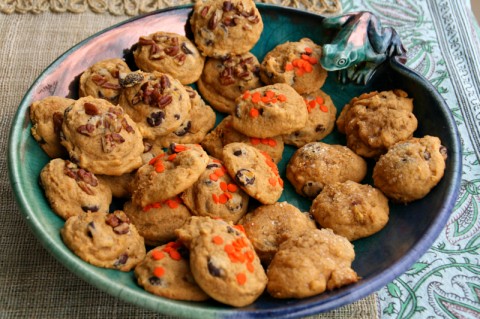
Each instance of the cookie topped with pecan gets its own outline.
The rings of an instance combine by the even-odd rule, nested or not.
[[[142,165],[142,154],[144,149],[140,132],[136,124],[124,111],[120,106],[116,106],[105,100],[91,97],[84,97],[79,99],[65,110],[62,126],[62,145],[69,151],[70,159],[81,167],[96,174],[113,175],[121,175],[132,171]]]
[[[133,54],[136,65],[142,70],[148,72],[158,71],[169,74],[185,85],[196,82],[201,75],[204,65],[205,58],[199,52],[195,45],[189,39],[182,35],[169,32],[158,31],[147,36],[141,36],[137,42],[137,46]]]
[[[213,57],[225,57],[231,55],[236,55],[245,53],[251,50],[258,41],[263,30],[263,22],[259,12],[253,0],[200,0],[195,2],[192,15],[190,20],[195,42],[200,51],[206,56]]]

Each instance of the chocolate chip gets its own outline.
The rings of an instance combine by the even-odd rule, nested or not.
[[[242,186],[253,185],[255,181],[255,174],[251,171],[247,169],[241,169],[236,173],[235,177],[236,181]]]
[[[448,151],[446,147],[442,145],[441,145],[439,149],[440,154],[446,159],[447,157],[447,153]]]
[[[429,160],[431,159],[431,155],[430,152],[426,151],[424,151],[423,155],[424,159],[428,161]]]
[[[93,212],[97,212],[99,209],[98,205],[92,205],[88,206],[83,206],[81,207],[84,212],[89,212],[87,211]]]
[[[325,127],[321,124],[320,124],[316,126],[315,131],[318,132],[323,132],[325,131]]]
[[[221,166],[220,165],[216,163],[210,163],[212,164],[208,164],[206,168],[207,169],[217,168]]]
[[[186,54],[193,54],[193,52],[188,48],[186,43],[184,41],[181,45],[181,50]]]
[[[191,126],[191,121],[189,121],[182,123],[182,125],[173,133],[178,136],[183,136],[187,134],[190,130]]]
[[[320,193],[323,188],[323,185],[317,182],[311,181],[307,181],[303,187],[302,186],[302,191],[305,196],[309,198],[314,198]]]
[[[242,209],[243,205],[243,203],[241,197],[237,196],[235,196],[235,197],[227,201],[227,203],[225,203],[225,205],[229,211],[234,212],[240,211]]]
[[[91,222],[87,225],[87,236],[91,238],[93,238],[93,233],[95,230],[95,225],[93,221]]]
[[[148,124],[153,127],[158,126],[162,123],[165,118],[165,113],[162,111],[158,111],[160,112],[152,112],[148,118],[146,119]]]
[[[210,258],[208,258],[207,263],[208,270],[211,275],[215,277],[221,277],[222,273],[222,270],[214,265]]]
[[[233,10],[234,8],[234,7],[231,1],[225,1],[223,2],[223,6],[222,8],[224,12],[228,12]]]
[[[244,150],[240,149],[241,150],[236,150],[232,153],[236,156],[240,156],[244,155],[245,151],[244,153]]]
[[[124,265],[125,265],[128,260],[129,257],[127,253],[124,253],[120,255],[116,261],[115,260],[114,266],[117,267]]]
[[[162,279],[159,278],[155,276],[150,276],[148,280],[151,285],[156,286],[162,286],[163,282]]]

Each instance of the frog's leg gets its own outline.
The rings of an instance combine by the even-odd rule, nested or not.
[[[382,28],[381,23],[374,15],[372,15],[367,29],[368,34],[368,38],[373,49],[376,53],[381,54],[385,54],[390,57],[393,56],[403,55],[406,51],[401,42],[400,38],[394,29],[390,27]]]
[[[322,26],[326,28],[336,28],[336,29],[340,28],[346,24],[349,20],[357,16],[359,14],[352,13],[351,14],[347,14],[339,16],[331,17],[325,17],[322,22]]]

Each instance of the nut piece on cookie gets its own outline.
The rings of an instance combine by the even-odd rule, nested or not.
[[[88,213],[68,218],[60,232],[63,240],[67,247],[83,260],[95,266],[114,269],[122,271],[129,271],[135,267],[146,255],[146,251],[143,238],[138,233],[134,225],[131,224],[127,216],[122,211],[118,210],[111,213]]]
[[[32,124],[31,133],[33,137],[44,151],[50,158],[55,158],[60,157],[64,158],[68,157],[68,153],[61,144],[60,133],[63,120],[63,115],[66,108],[74,103],[74,100],[66,98],[54,96],[50,96],[38,101],[34,102],[30,105],[30,111],[29,113]]]
[[[135,268],[134,273],[138,283],[141,286],[147,291],[156,295],[176,300],[197,301],[203,301],[208,299],[209,297],[196,283],[191,272],[188,257],[188,252],[184,246],[178,242],[170,242],[166,244],[155,248],[149,251],[146,256]]]
[[[280,202],[270,205],[263,205],[248,213],[238,222],[243,226],[248,237],[252,243],[260,259],[265,266],[271,262],[281,243],[290,238],[298,236],[309,230],[317,228],[315,222],[310,214],[301,212],[298,208],[286,202]]]
[[[389,219],[389,211],[388,200],[382,192],[372,186],[365,184],[361,184],[351,181],[344,181],[346,182],[326,185],[318,196],[314,200],[310,209],[310,212],[321,227],[332,229],[338,235],[344,236],[350,241],[369,236],[381,230],[387,223]]]
[[[400,142],[391,147],[386,154],[382,155],[376,164],[373,171],[373,179],[375,187],[379,188],[388,198],[395,202],[405,204],[425,197],[439,182],[444,175],[445,167],[445,162],[447,158],[447,151],[446,147],[442,146],[439,137],[427,136],[420,138],[413,138],[403,142]]]
[[[244,92],[243,94],[236,99],[236,103],[235,110],[232,115],[232,126],[238,131],[248,136],[260,138],[274,137],[279,135],[292,133],[304,127],[307,122],[308,113],[303,99],[290,85],[279,83]]]
[[[117,104],[122,88],[119,82],[120,76],[131,72],[127,64],[122,59],[116,58],[99,61],[97,62],[84,71],[80,77],[79,86],[79,96],[84,97],[88,96],[105,99],[114,104]]]
[[[283,191],[283,181],[280,176],[276,165],[268,154],[260,151],[254,147],[243,143],[232,143],[225,146],[223,150],[223,157],[225,166],[229,174],[244,191],[249,195],[264,204],[273,204],[279,199]]]
[[[244,233],[242,227],[219,219],[213,219],[209,217],[201,217],[193,216],[184,226],[176,231],[180,241],[190,249],[190,266],[195,280],[202,289],[215,300],[236,307],[242,307],[253,303],[263,292],[267,283],[267,277],[258,257],[251,243]]]
[[[45,195],[53,211],[65,220],[72,216],[81,215],[87,212],[108,212],[110,204],[112,200],[112,194],[109,187],[98,180],[94,174],[67,160],[57,158],[50,161],[42,170],[40,174],[40,183],[45,193]]]
[[[135,50],[133,54],[135,62],[139,69],[146,72],[150,72],[157,71],[168,74],[175,78],[185,85],[193,83],[197,81],[202,73],[204,65],[205,59],[199,52],[195,45],[189,39],[182,35],[169,32],[159,31],[146,36],[140,36]]]
[[[347,142],[347,146],[353,150],[358,155],[369,158],[376,158],[387,151],[389,147],[398,142],[406,140],[412,137],[414,132],[417,128],[418,121],[413,113],[413,99],[409,98],[405,91],[396,89],[398,90],[366,93],[352,99],[342,110],[337,120],[337,127],[340,132],[346,134]]]
[[[331,229],[310,230],[299,236],[291,238],[283,242],[274,257],[267,270],[268,283],[267,288],[268,293],[276,298],[304,298],[320,294],[327,290],[332,290],[339,287],[357,282],[359,278],[355,271],[350,267],[355,257],[353,246],[346,238],[334,234]]]
[[[250,51],[258,41],[263,30],[263,20],[253,0],[200,0],[195,2],[190,22],[196,45],[203,55],[210,57],[222,58],[231,55],[239,55]]]
[[[71,160],[80,166],[96,174],[113,175],[117,176],[128,173],[141,166],[143,149],[142,137],[137,126],[120,106],[115,106],[106,100],[89,97],[79,99],[65,110],[62,128],[62,144],[69,153]]]
[[[286,42],[277,46],[265,56],[261,64],[260,71],[261,80],[266,84],[285,83],[291,86],[300,94],[311,93],[316,91],[322,87],[325,82],[327,75],[327,71],[323,68],[319,62],[322,52],[322,48],[306,37],[297,42]]]
[[[345,146],[339,145],[332,145],[320,142],[312,142],[298,149],[291,158],[287,165],[286,174],[287,179],[291,182],[297,193],[308,198],[313,199],[321,192],[325,185],[348,180],[359,182],[366,176],[367,166],[366,161]]]
[[[259,76],[259,69],[260,65],[256,57],[252,53],[248,52],[241,55],[230,55],[224,58],[208,58],[205,64],[205,68],[198,82],[198,88],[203,97],[218,111],[227,113],[231,113],[235,107],[235,99],[245,91],[254,89],[262,86]]]

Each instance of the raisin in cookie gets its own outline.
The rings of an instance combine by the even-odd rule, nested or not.
[[[232,125],[238,131],[248,136],[263,138],[272,137],[292,133],[304,127],[307,122],[308,113],[302,97],[290,86],[286,84],[279,83],[244,92],[243,94],[236,99],[236,105],[232,120]]]
[[[280,44],[267,54],[262,61],[260,69],[260,76],[262,81],[267,84],[281,83],[285,83],[292,86],[298,93],[302,94],[314,92],[321,88],[325,82],[327,75],[327,71],[323,68],[319,62],[322,52],[321,47],[308,38],[304,38],[297,42],[288,42]]]
[[[418,122],[415,116],[412,112],[413,108],[413,99],[409,98],[407,93],[402,90],[394,90],[390,91],[376,92],[367,93],[353,99],[344,107],[337,120],[337,126],[339,131],[346,134],[347,142],[347,146],[360,156],[371,158],[375,158],[384,153],[393,145],[398,142],[406,140],[412,137],[417,127]]]
[[[108,212],[110,204],[112,200],[112,194],[109,187],[97,179],[95,175],[88,171],[67,160],[57,158],[52,160],[44,167],[40,173],[40,183],[45,193],[45,195],[53,211],[65,220],[72,216],[80,215],[86,212]]]
[[[176,300],[197,301],[203,301],[209,298],[207,294],[198,286],[194,280],[189,266],[188,253],[185,247],[179,243],[175,242],[169,242],[169,243],[155,248],[149,251],[146,256],[135,268],[134,273],[138,283],[141,286],[147,291],[156,295]]]
[[[326,185],[318,196],[314,200],[310,209],[311,213],[320,226],[331,229],[338,235],[344,236],[350,241],[369,236],[381,230],[387,223],[389,219],[389,211],[388,200],[382,192],[372,186],[364,184],[364,185],[351,181],[344,181],[346,182]]]
[[[143,239],[138,233],[134,225],[130,224],[128,217],[121,211],[118,210],[112,213],[88,213],[68,218],[60,232],[64,243],[78,256],[83,260],[95,266],[114,269],[122,271],[129,271],[135,267],[146,255],[146,251]]]
[[[60,133],[63,120],[63,115],[66,108],[74,103],[74,100],[55,96],[51,96],[35,102],[30,105],[30,112],[29,112],[31,123],[32,121],[31,133],[34,138],[47,155],[51,158],[63,157],[67,157],[68,153],[61,144]]]
[[[408,203],[426,196],[438,183],[444,175],[445,166],[445,162],[447,158],[447,149],[441,145],[440,138],[426,135],[424,138],[413,138],[403,142],[400,142],[391,147],[386,154],[382,155],[374,167],[373,174],[374,185],[381,190],[384,194],[395,202],[404,203]]]
[[[179,228],[191,217],[191,213],[178,197],[174,197],[163,201],[150,204],[142,208],[129,201],[125,203],[123,208],[125,213],[136,227],[139,233],[144,239],[146,244],[152,246],[161,245],[176,239],[175,229]]]
[[[201,55],[196,47],[189,39],[182,35],[169,32],[159,31],[146,36],[141,36],[138,41],[136,48],[133,54],[135,62],[139,69],[148,72],[157,71],[168,74],[175,78],[185,85],[193,83],[197,81],[201,74],[204,66],[205,58]]]
[[[136,123],[139,127],[144,138],[151,139],[168,134],[179,128],[182,123],[186,120],[191,108],[191,104],[189,96],[183,85],[171,76],[165,73],[156,72],[148,73],[137,71],[128,74],[121,82],[124,88],[120,97],[119,103]]]
[[[315,91],[317,92],[302,95],[306,105],[308,113],[308,118],[305,127],[290,134],[281,136],[286,144],[292,145],[297,147],[301,147],[308,143],[318,141],[322,139],[332,132],[335,125],[336,109],[330,96],[321,90]]]
[[[105,99],[117,105],[122,88],[119,82],[120,77],[130,72],[128,65],[123,60],[116,58],[112,59],[108,59],[97,62],[84,71],[80,77],[79,86],[79,96],[81,97],[90,96]]]
[[[284,241],[275,255],[267,270],[268,283],[267,288],[268,293],[276,298],[304,298],[320,294],[327,290],[332,290],[339,287],[357,282],[359,278],[355,271],[350,267],[355,257],[353,246],[346,238],[335,234],[329,229],[316,229],[307,231],[303,234]]]
[[[226,169],[218,159],[211,158],[205,170],[193,186],[184,191],[181,197],[187,207],[191,210],[194,215],[201,216],[207,216],[219,218],[235,223],[246,213],[248,208],[249,196],[240,189],[232,178],[228,174]]]
[[[311,229],[316,229],[315,220],[307,213],[303,213],[296,207],[286,202],[277,203],[270,205],[263,205],[248,213],[238,222],[243,225],[247,236],[250,240],[263,264],[268,265],[271,261],[278,249],[281,243],[289,238],[296,237]]]
[[[194,216],[181,228],[176,231],[180,240],[190,251],[190,266],[195,280],[202,289],[215,300],[236,307],[242,307],[253,303],[264,291],[267,281],[264,269],[249,240],[239,227],[219,219],[212,219],[208,217],[200,217]]]
[[[312,142],[298,149],[291,158],[287,166],[286,175],[287,179],[291,182],[298,194],[312,199],[316,197],[327,184],[349,180],[360,182],[366,176],[367,166],[365,160],[345,146],[339,145],[332,145],[320,142]]]
[[[240,55],[230,55],[224,58],[208,58],[205,64],[204,70],[197,84],[200,92],[207,101],[218,111],[227,113],[231,113],[235,107],[235,99],[247,90],[251,90],[262,86],[258,73],[260,64],[255,56],[251,52]]]
[[[172,144],[168,153],[162,153],[151,159],[149,163],[139,168],[132,184],[133,191],[132,200],[135,204],[143,208],[148,205],[157,202],[161,202],[179,194],[194,184],[206,168],[209,158],[207,154],[199,145],[191,144]]]
[[[224,163],[229,173],[235,180],[238,185],[249,195],[264,204],[273,204],[279,199],[283,191],[283,181],[279,175],[278,168],[268,154],[260,151],[254,147],[243,143],[232,143],[225,146],[223,152]]]
[[[258,41],[263,30],[263,20],[253,0],[200,0],[195,2],[190,22],[196,45],[205,56],[221,58],[230,55],[239,55],[250,51]]]

